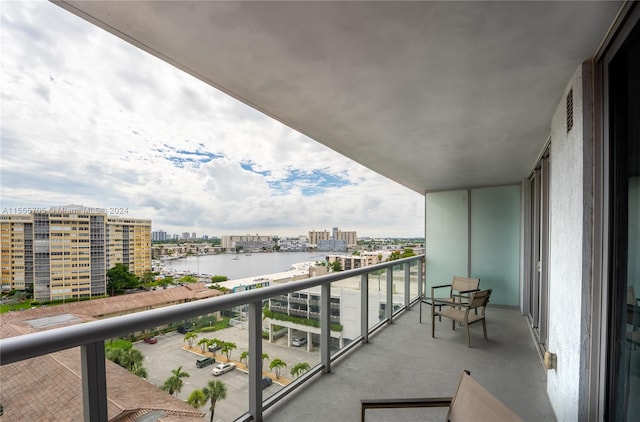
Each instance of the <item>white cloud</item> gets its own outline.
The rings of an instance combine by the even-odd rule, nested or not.
[[[370,236],[421,236],[423,232],[423,197],[365,168],[101,30],[48,2],[4,2],[2,9],[2,106],[1,173],[2,207],[46,207],[77,202],[89,206],[128,208],[130,216],[153,219],[153,228],[175,233],[186,231],[217,236],[236,233],[295,235],[336,226]]]

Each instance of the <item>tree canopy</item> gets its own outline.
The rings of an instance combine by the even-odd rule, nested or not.
[[[110,360],[142,378],[147,378],[147,372],[143,365],[144,355],[139,350],[132,348],[128,349],[118,348],[108,348],[106,351],[106,357]]]
[[[194,343],[198,336],[196,332],[191,331],[186,333],[183,340],[188,343],[190,349],[191,348],[192,348]]]
[[[297,377],[302,374],[306,372],[310,369],[310,365],[308,363],[304,362],[300,362],[292,367],[290,371],[290,373],[293,377]]]
[[[202,389],[202,392],[205,398],[205,400],[210,399],[210,422],[213,422],[214,418],[215,405],[218,400],[222,400],[226,398],[227,390],[226,385],[222,381],[214,380],[210,380],[207,386]]]
[[[271,361],[269,368],[275,371],[276,377],[277,378],[279,378],[281,369],[287,366],[285,362],[278,358],[276,358]]]
[[[221,345],[221,350],[220,350],[222,354],[226,355],[227,360],[230,360],[231,351],[237,348],[236,344],[232,342],[223,342]]]
[[[207,399],[206,399],[202,390],[197,389],[193,391],[192,392],[187,399],[187,403],[193,407],[197,409],[204,405],[205,404]]]
[[[187,373],[182,371],[182,367],[180,366],[177,368],[172,370],[172,375],[165,382],[161,388],[166,391],[171,395],[179,393],[183,387],[183,383],[182,379],[191,376]]]
[[[129,269],[127,265],[118,262],[115,266],[107,271],[107,276],[108,282],[107,287],[111,292],[112,295],[125,289],[135,288],[139,286],[139,280],[137,276],[129,271]]]

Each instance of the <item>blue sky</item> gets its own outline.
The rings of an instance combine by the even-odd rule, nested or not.
[[[84,21],[49,2],[1,2],[1,60],[0,189],[3,212],[17,207],[43,208],[74,203],[92,207],[127,209],[128,216],[153,219],[153,229],[177,233],[186,231],[213,236],[253,233],[268,235],[297,236],[311,230],[329,230],[334,226],[358,232],[359,236],[423,236],[424,197],[373,172]]]

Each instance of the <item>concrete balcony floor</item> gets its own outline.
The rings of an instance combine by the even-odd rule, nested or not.
[[[423,305],[423,321],[419,324],[418,305],[396,318],[392,324],[370,336],[370,343],[359,346],[333,364],[331,373],[319,376],[264,413],[265,419],[271,421],[356,421],[360,419],[360,398],[394,398],[451,396],[456,388],[462,369],[471,370],[471,376],[526,421],[556,421],[546,393],[546,374],[525,318],[516,310],[490,306],[486,311],[488,341],[483,340],[481,324],[471,325],[471,348],[467,348],[463,326],[452,330],[450,320],[436,321],[436,338],[431,338],[431,321],[429,305]],[[444,420],[446,409],[401,409],[367,410],[367,421],[390,421],[394,422]]]

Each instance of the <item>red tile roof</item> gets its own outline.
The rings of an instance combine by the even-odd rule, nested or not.
[[[0,400],[6,420],[43,421],[77,421],[83,419],[80,348],[74,348],[6,365],[0,366]],[[65,314],[74,315],[76,323],[83,322],[106,316],[112,316],[215,296],[221,293],[207,288],[202,283],[170,289],[146,292],[76,303],[45,307],[3,314],[0,323],[0,337],[6,338],[37,331],[29,325],[28,321]],[[202,421],[203,414],[182,401],[129,372],[113,362],[106,360],[108,407],[109,421],[128,422],[155,415],[157,421],[172,422],[189,422]],[[67,325],[75,322],[65,322],[61,325]]]

